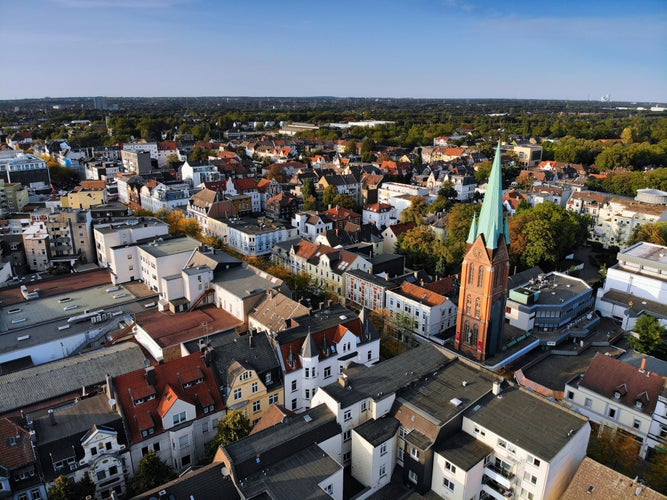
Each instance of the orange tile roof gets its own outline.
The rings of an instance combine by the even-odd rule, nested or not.
[[[178,399],[178,397],[171,385],[167,384],[164,390],[157,407],[157,411],[159,415],[163,418],[168,412],[174,404]]]
[[[29,432],[16,424],[7,418],[0,418],[0,455],[3,466],[10,470],[17,469],[35,462],[35,457],[31,443]],[[9,444],[12,437],[15,444]]]
[[[421,302],[430,306],[440,305],[450,299],[445,296],[423,287],[415,285],[404,280],[399,289],[399,293],[402,295]]]

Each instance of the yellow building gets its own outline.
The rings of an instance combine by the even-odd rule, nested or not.
[[[90,180],[86,181],[82,181],[80,185],[75,188],[69,193],[61,198],[61,204],[63,208],[71,208],[90,209],[91,205],[103,204],[107,202],[106,185],[105,181],[97,181]]]
[[[29,194],[27,189],[20,183],[6,183],[4,180],[0,179],[0,213],[5,214],[7,213],[20,212],[29,201]]]
[[[226,401],[227,410],[240,410],[254,426],[272,404],[284,405],[282,385],[274,383],[266,384],[273,381],[271,376],[267,381],[266,373],[262,379],[258,373],[244,362],[234,361],[230,365],[227,371],[228,391]]]

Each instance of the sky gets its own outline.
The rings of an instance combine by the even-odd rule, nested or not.
[[[598,100],[608,93],[612,101],[667,103],[667,0],[511,0],[35,0],[0,0],[0,48],[0,99],[90,96],[301,96]]]

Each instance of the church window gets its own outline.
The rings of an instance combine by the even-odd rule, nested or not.
[[[473,283],[474,275],[474,265],[470,264],[468,270],[468,284],[472,284]]]
[[[469,315],[470,313],[471,315],[471,296],[469,295],[468,294],[466,298],[465,309],[465,313]]]
[[[478,287],[482,287],[483,283],[484,271],[483,267],[480,266],[478,270],[478,274],[477,285]]]
[[[475,303],[475,317],[479,319],[481,315],[481,302],[480,298],[476,298]]]
[[[467,320],[464,324],[464,342],[467,344],[471,344],[472,340],[472,331],[470,327],[470,325],[468,321]]]

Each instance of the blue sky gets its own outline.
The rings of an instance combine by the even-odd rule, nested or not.
[[[595,100],[608,93],[614,101],[667,102],[667,0],[604,1],[470,0],[73,0],[0,0],[1,27],[0,99],[77,96],[320,96],[474,98],[521,98]]]

